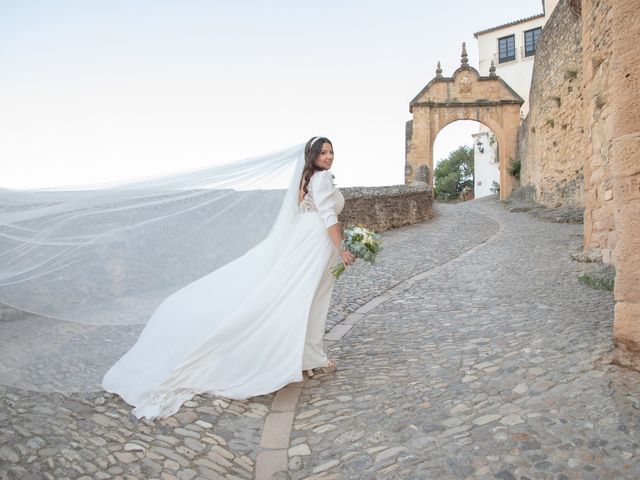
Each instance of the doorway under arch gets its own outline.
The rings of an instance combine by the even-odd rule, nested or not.
[[[450,157],[452,153],[462,146],[469,147],[473,153],[473,185],[472,198],[481,198],[499,192],[500,179],[499,160],[499,150],[495,134],[485,125],[479,122],[470,120],[457,120],[446,125],[436,136],[433,149],[434,171],[434,188],[437,197],[437,189],[438,181],[437,177],[438,165],[442,160]],[[469,198],[466,194],[463,198]]]

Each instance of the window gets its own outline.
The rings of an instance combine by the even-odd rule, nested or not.
[[[535,55],[536,49],[537,44],[542,31],[541,27],[524,32],[525,44],[525,56],[531,56]]]
[[[506,37],[501,38],[498,40],[499,44],[499,63],[515,60],[515,35],[511,35]]]

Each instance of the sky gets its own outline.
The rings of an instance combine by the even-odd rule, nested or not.
[[[410,119],[409,102],[434,76],[438,59],[447,77],[460,65],[461,42],[466,41],[471,65],[477,68],[477,45],[473,32],[542,12],[541,0],[449,0],[445,2],[426,0],[328,0],[321,2],[280,1],[152,0],[70,1],[0,0],[0,188],[30,188],[110,182],[196,169],[274,151],[304,142],[317,134],[331,138],[335,149],[334,174],[338,186],[399,184],[404,182],[405,124]],[[455,124],[436,138],[435,159],[445,156],[461,144],[472,144],[469,134],[477,128]]]

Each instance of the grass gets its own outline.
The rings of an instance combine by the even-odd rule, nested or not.
[[[520,179],[521,167],[521,161],[519,160],[514,160],[514,159],[510,157],[511,162],[510,163],[508,169],[508,173],[517,180],[519,181]]]
[[[581,283],[591,288],[600,290],[613,291],[615,282],[614,278],[605,278],[593,276],[589,274],[583,274],[578,277],[578,279]]]

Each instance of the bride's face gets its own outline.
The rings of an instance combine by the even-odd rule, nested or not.
[[[315,162],[316,166],[324,170],[330,169],[333,162],[334,155],[332,146],[329,142],[325,142],[322,147],[321,151],[318,156]]]

